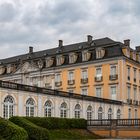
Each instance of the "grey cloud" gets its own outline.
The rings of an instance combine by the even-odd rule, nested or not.
[[[11,3],[4,3],[0,5],[0,22],[8,22],[14,19],[17,13],[16,9],[14,7]]]

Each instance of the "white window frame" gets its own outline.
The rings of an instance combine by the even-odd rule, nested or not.
[[[61,74],[60,73],[56,73],[55,76],[55,82],[61,82]]]
[[[111,65],[110,68],[110,75],[116,75],[117,73],[117,66],[115,65]]]
[[[68,80],[74,80],[74,71],[69,71],[68,74]]]
[[[98,77],[102,76],[102,68],[101,67],[97,67],[96,70],[96,77]],[[100,70],[100,73],[98,73],[98,70]]]
[[[101,98],[102,96],[102,87],[101,86],[97,86],[95,89],[96,97],[97,97]],[[100,91],[101,92],[98,91],[99,89]]]
[[[29,117],[34,117],[35,115],[35,102],[32,98],[28,98],[28,100],[26,102],[26,116]]]
[[[81,95],[88,95],[88,89],[86,88],[82,88],[81,91]]]
[[[88,70],[86,69],[82,69],[82,79],[87,79],[88,77]]]
[[[117,100],[117,85],[111,85],[110,88],[110,95],[112,100]],[[115,90],[114,91],[114,89],[115,89]]]
[[[52,102],[49,100],[48,99],[45,103],[44,108],[44,116],[47,117],[52,117]]]
[[[3,104],[3,116],[5,119],[9,119],[10,117],[14,116],[14,100],[12,96],[9,95],[5,97]]]

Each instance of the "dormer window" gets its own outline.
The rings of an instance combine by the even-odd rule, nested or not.
[[[39,59],[37,63],[39,68],[41,68],[39,69],[43,68],[44,63],[42,59]]]
[[[51,67],[53,65],[54,59],[54,58],[49,57],[47,58],[46,59],[46,67]]]
[[[88,61],[90,59],[91,55],[90,51],[89,53],[88,50],[86,50],[82,52],[82,61]]]
[[[138,57],[136,58],[139,63],[140,61],[140,54],[139,53],[135,55]]]
[[[96,51],[96,59],[99,59],[104,57],[105,53],[105,49],[103,48],[97,48]]]
[[[14,66],[10,64],[8,65],[7,66],[7,72],[8,74],[12,72],[13,72],[14,68]]]
[[[78,57],[76,53],[70,53],[69,56],[69,63],[71,64],[76,62],[77,58]]]
[[[5,72],[5,67],[4,66],[0,66],[0,74],[4,74]]]
[[[56,65],[58,66],[63,64],[64,62],[64,56],[60,55],[58,56],[56,56]]]

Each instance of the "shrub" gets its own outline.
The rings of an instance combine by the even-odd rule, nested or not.
[[[8,120],[7,120],[0,118],[0,137],[1,135],[0,139],[9,140],[26,140],[28,139],[28,135],[26,131],[22,128],[16,125]]]
[[[40,127],[34,124],[28,120],[22,117],[13,117],[9,119],[11,120],[9,121],[11,121],[16,124],[20,126],[21,127],[23,127],[27,132],[30,140],[48,140],[49,138],[48,139],[49,135],[47,129]]]
[[[41,117],[27,117],[25,118],[39,126],[49,129],[68,129],[73,128],[82,129],[86,129],[86,120],[84,119],[75,119],[59,118],[55,118],[51,117],[49,118],[45,117],[39,118]]]

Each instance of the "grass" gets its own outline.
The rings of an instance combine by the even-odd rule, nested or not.
[[[101,138],[102,137],[100,137],[89,132],[85,129],[60,129],[58,130],[49,130],[49,134],[50,140],[73,140],[71,139],[76,140],[85,140]]]

